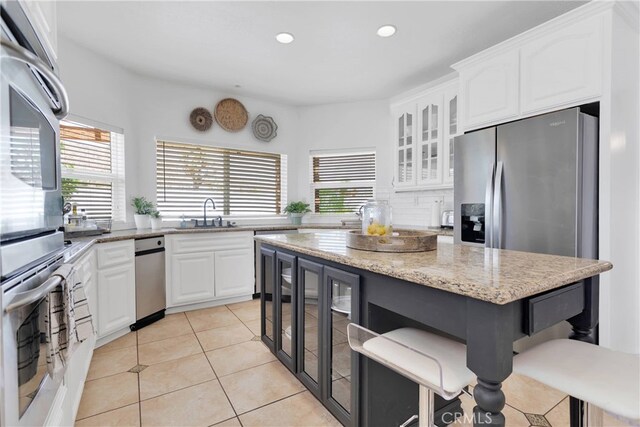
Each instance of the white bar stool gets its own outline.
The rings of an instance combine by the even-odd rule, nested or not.
[[[414,415],[400,426],[407,426],[418,417],[419,427],[434,427],[434,392],[446,400],[451,400],[460,394],[464,388],[472,382],[475,376],[466,366],[466,345],[438,335],[414,328],[402,328],[381,335],[350,322],[347,329],[349,345],[354,350],[386,366],[419,384],[419,416]]]
[[[566,339],[558,339],[546,342],[516,356],[513,362],[513,371],[517,373],[531,378],[587,403],[589,408],[583,420],[583,425],[603,426],[602,409],[616,417],[634,425],[640,424],[640,355],[617,352],[603,347],[579,341]]]

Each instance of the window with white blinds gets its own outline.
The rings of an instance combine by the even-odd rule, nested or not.
[[[286,204],[286,155],[215,147],[204,145],[164,141],[157,141],[157,202],[159,210],[165,218],[176,219],[183,215],[187,218],[201,218],[203,214],[203,203],[208,198],[212,198],[217,206],[214,214],[227,215],[279,215]]]
[[[111,219],[122,222],[125,218],[125,188],[124,165],[124,135],[120,132],[115,132],[77,123],[62,122],[60,126],[61,159],[62,171],[62,193],[66,201],[77,204],[78,212],[84,208],[89,219]]]
[[[376,165],[375,152],[368,151],[355,153],[312,154],[310,158],[311,184],[313,195],[315,213],[347,213],[354,212],[369,199],[374,197],[375,189]]]

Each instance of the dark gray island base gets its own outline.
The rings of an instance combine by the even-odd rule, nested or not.
[[[501,411],[506,403],[500,384],[512,373],[513,342],[565,320],[572,324],[575,339],[589,340],[598,321],[598,274],[613,268],[609,262],[462,246],[440,243],[437,251],[414,254],[381,254],[349,249],[344,246],[344,234],[330,233],[266,236],[257,237],[263,244],[261,273],[264,286],[262,296],[262,339],[277,356],[345,426],[398,426],[418,411],[418,385],[381,365],[350,351],[342,328],[351,321],[381,334],[406,325],[437,332],[467,344],[467,366],[478,376],[475,391],[474,425],[505,426],[505,421]],[[436,404],[436,423],[445,426],[460,412],[459,400],[447,401],[438,398]],[[572,411],[572,426],[577,416]]]

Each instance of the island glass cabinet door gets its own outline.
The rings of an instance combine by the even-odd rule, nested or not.
[[[296,321],[295,316],[297,312],[295,305],[297,293],[297,277],[296,257],[285,253],[277,252],[276,257],[276,263],[277,267],[276,272],[276,306],[275,327],[276,335],[275,339],[276,351],[276,355],[294,374],[296,370],[296,349],[294,344],[296,335]]]
[[[297,349],[298,359],[298,376],[301,381],[317,398],[321,398],[320,382],[321,368],[320,359],[321,355],[320,350],[324,346],[321,341],[323,328],[321,323],[322,313],[321,309],[323,300],[321,291],[323,276],[323,265],[304,259],[298,258],[298,345]]]
[[[322,387],[323,399],[333,414],[345,425],[352,425],[357,418],[356,414],[358,407],[357,387],[352,387],[352,384],[359,384],[358,377],[358,355],[350,350],[347,338],[347,325],[352,322],[359,323],[359,276],[329,267],[324,267],[324,298],[322,322],[325,327],[323,333],[322,342],[327,344],[322,347],[325,373],[321,376],[324,382]]]
[[[275,324],[274,320],[275,316],[275,287],[276,281],[275,277],[276,271],[276,251],[265,248],[261,248],[260,254],[262,267],[260,272],[262,285],[261,296],[261,338],[271,351],[275,353]]]

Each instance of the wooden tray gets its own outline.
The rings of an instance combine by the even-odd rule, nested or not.
[[[377,236],[363,235],[361,230],[352,230],[347,233],[347,247],[362,250],[382,252],[393,252],[397,253],[408,252],[420,252],[436,250],[438,233],[414,230],[394,230],[393,236]]]

